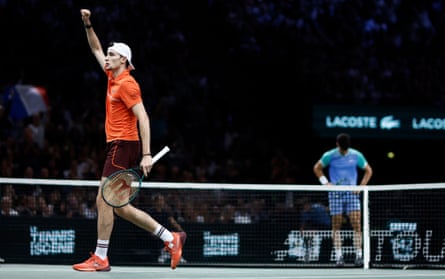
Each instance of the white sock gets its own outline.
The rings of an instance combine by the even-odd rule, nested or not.
[[[341,248],[339,249],[337,248],[335,249],[336,259],[340,259],[342,256],[342,252]]]
[[[356,256],[357,258],[361,258],[362,256],[362,249],[357,249],[356,252]]]
[[[95,251],[95,255],[100,257],[102,260],[106,258],[107,257],[107,253],[109,244],[109,240],[102,240],[98,239],[97,242],[96,250]]]
[[[173,236],[171,232],[161,225],[157,225],[159,226],[155,229],[154,234],[163,241],[165,242],[169,242],[173,240]]]

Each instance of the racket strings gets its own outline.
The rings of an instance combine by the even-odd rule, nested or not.
[[[112,205],[117,206],[126,204],[132,196],[136,194],[138,190],[137,183],[134,183],[139,179],[135,175],[131,173],[123,172],[113,177],[109,178],[107,182],[104,186],[103,194],[105,199]]]

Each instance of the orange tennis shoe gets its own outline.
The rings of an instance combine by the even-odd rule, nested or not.
[[[174,232],[172,233],[174,238],[171,242],[165,242],[165,249],[170,252],[171,258],[171,268],[174,269],[176,268],[182,257],[182,249],[185,242],[186,238],[187,237],[185,232]]]
[[[110,271],[111,269],[110,265],[109,264],[108,257],[103,260],[98,256],[94,255],[96,254],[91,254],[91,257],[85,261],[81,263],[77,264],[75,264],[72,266],[74,270],[81,271],[89,272],[102,271]]]

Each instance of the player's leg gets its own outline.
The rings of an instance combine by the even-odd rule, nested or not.
[[[163,241],[167,250],[171,253],[171,268],[175,269],[181,259],[182,255],[182,248],[186,239],[186,235],[185,232],[171,232],[164,227],[160,224],[147,213],[131,205],[128,205],[121,208],[116,208],[115,211],[116,214],[124,219],[149,232],[153,234]]]
[[[348,206],[347,207],[348,215],[350,220],[351,226],[354,232],[353,239],[354,246],[356,251],[356,256],[355,265],[361,265],[363,260],[362,259],[362,237],[361,214],[361,208],[359,194],[352,193],[349,198]]]
[[[333,245],[335,249],[336,261],[338,265],[344,264],[343,263],[342,242],[340,233],[343,220],[343,215],[341,214],[337,214],[332,216],[332,225],[333,241]]]
[[[343,218],[343,206],[342,201],[341,194],[337,192],[329,192],[328,196],[329,198],[329,206],[331,217],[332,228],[333,244],[335,251],[336,262],[339,266],[343,264],[342,245],[341,237],[340,232],[342,226]]]
[[[98,218],[97,223],[98,239],[106,240],[110,239],[114,224],[114,217],[113,208],[107,204],[106,204],[101,195],[101,191],[100,187],[96,198],[96,202]],[[106,179],[104,176],[101,181],[101,185]],[[106,252],[105,254],[104,256],[106,256]]]
[[[96,198],[97,211],[98,215],[97,220],[97,242],[96,249],[89,259],[82,263],[73,265],[73,269],[80,271],[109,271],[110,269],[109,260],[107,256],[109,243],[114,224],[114,217],[113,208],[106,204],[102,197],[101,186],[108,176],[117,171],[131,167],[137,164],[140,158],[140,143],[136,141],[119,141],[108,142],[106,156],[103,168],[101,181]]]
[[[109,240],[112,232],[114,223],[114,219],[113,208],[106,204],[103,200],[101,196],[101,191],[100,186],[96,197],[97,213],[98,214],[97,221],[97,240],[96,249],[89,259],[81,263],[73,265],[73,269],[80,271],[107,271],[111,270],[111,269],[107,255],[108,251]],[[101,181],[101,185],[106,180],[104,176]]]
[[[354,233],[354,239],[353,239],[356,250],[362,249],[362,239],[361,220],[361,212],[360,210],[356,210],[349,213],[349,217]]]

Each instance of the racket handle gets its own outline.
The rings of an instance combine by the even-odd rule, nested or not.
[[[153,156],[152,160],[153,164],[155,163],[168,152],[170,151],[169,147],[167,146],[166,145],[163,149]]]

